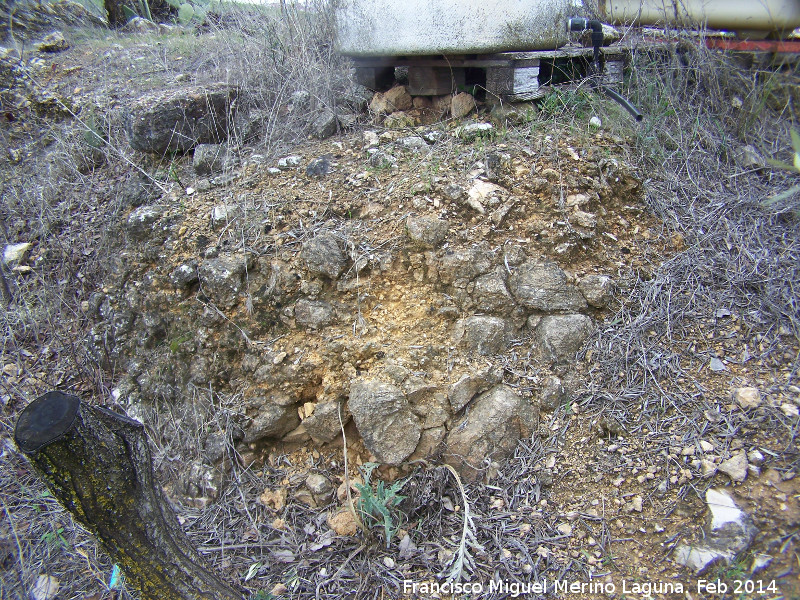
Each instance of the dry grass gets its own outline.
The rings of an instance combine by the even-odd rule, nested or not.
[[[796,198],[766,208],[763,201],[790,186],[787,176],[770,168],[744,164],[736,158],[742,147],[750,144],[764,157],[786,157],[789,150],[789,131],[799,112],[787,83],[797,79],[796,69],[743,68],[728,57],[680,40],[666,50],[635,52],[633,71],[625,92],[646,116],[643,126],[633,132],[632,158],[646,183],[645,203],[683,249],[664,262],[634,275],[620,293],[625,299],[619,311],[589,347],[596,363],[592,385],[582,396],[601,414],[609,414],[634,431],[649,430],[654,444],[667,445],[667,436],[676,434],[689,444],[710,432],[729,443],[739,436],[748,419],[742,415],[731,415],[712,423],[704,416],[727,399],[708,387],[711,359],[723,359],[731,366],[748,367],[766,380],[762,393],[776,398],[796,379],[800,361],[800,307],[797,300],[800,287],[800,240]],[[775,407],[760,419],[763,431],[774,431],[787,442],[781,468],[790,471],[800,458],[794,442],[796,426]],[[745,380],[731,376],[730,387],[747,384]]]

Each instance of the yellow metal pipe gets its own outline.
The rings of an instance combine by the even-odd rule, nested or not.
[[[800,26],[800,0],[599,0],[600,12],[603,18],[616,24],[665,25],[691,26],[704,25],[713,29],[744,32],[749,31],[775,32],[790,31]]]

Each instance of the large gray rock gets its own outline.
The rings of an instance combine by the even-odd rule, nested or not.
[[[513,454],[519,440],[530,435],[533,430],[537,415],[533,405],[506,386],[499,385],[475,398],[468,413],[459,421],[455,423],[446,438],[446,449],[445,460],[456,468],[464,479],[470,481],[475,480],[489,461],[500,460]]]
[[[229,307],[235,303],[243,287],[244,275],[248,266],[248,260],[245,255],[238,254],[234,255],[227,255],[202,261],[199,266],[199,275],[203,293],[220,306]]]
[[[393,385],[371,380],[357,380],[352,382],[350,390],[349,405],[355,424],[366,446],[381,463],[398,464],[413,453],[420,439],[421,431],[419,420],[412,412],[409,402],[400,389]]]
[[[479,275],[486,273],[491,269],[491,262],[488,253],[478,248],[469,248],[444,252],[437,260],[437,269],[441,282],[448,284],[460,280],[472,280]]]
[[[304,299],[299,299],[295,305],[295,319],[298,325],[314,329],[319,329],[329,324],[333,317],[333,307],[328,303],[323,301]]]
[[[566,275],[563,270],[551,262],[538,263],[526,262],[516,269],[509,279],[509,287],[513,295],[521,305],[527,308],[546,312],[563,311],[578,311],[587,308],[587,303],[580,291],[574,286],[568,283]]]
[[[263,405],[259,408],[259,412],[245,429],[244,443],[248,444],[263,439],[270,438],[274,439],[279,438],[296,428],[300,422],[296,407],[290,405],[282,406],[265,400]]]
[[[234,101],[238,94],[236,89],[228,86],[218,86],[210,88],[189,87],[146,95],[137,101],[130,109],[130,120],[128,126],[131,147],[140,151],[162,154],[169,151],[184,152],[201,143],[215,143],[224,141],[227,137],[228,122]]]
[[[129,206],[133,208],[154,202],[160,195],[161,191],[151,178],[138,172],[134,172],[126,179],[118,184],[115,190],[115,194],[124,206]]]
[[[339,122],[335,113],[329,109],[324,109],[315,118],[311,125],[311,132],[313,136],[319,139],[325,139],[334,135],[337,131],[339,126]]]
[[[457,322],[454,331],[454,337],[457,342],[462,344],[469,350],[485,356],[501,353],[505,350],[510,327],[506,320],[500,317],[484,316],[472,316]]]
[[[339,246],[337,239],[333,234],[327,233],[322,233],[304,244],[302,250],[302,255],[306,262],[309,272],[313,275],[322,275],[334,279],[338,278],[344,269],[346,264],[346,259]]]
[[[502,371],[498,369],[488,367],[476,373],[462,376],[458,381],[451,385],[448,391],[448,397],[453,413],[457,413],[462,409],[478,394],[484,392],[502,381]]]
[[[582,278],[578,287],[589,305],[598,308],[605,308],[609,303],[611,299],[614,285],[611,277],[605,275],[591,274]]]
[[[534,336],[536,346],[540,354],[544,359],[556,362],[563,362],[573,359],[593,330],[592,320],[588,316],[581,314],[571,314],[569,315],[552,315],[543,317],[535,329]]]
[[[338,438],[341,434],[341,428],[339,420],[339,402],[336,401],[332,402],[325,402],[317,404],[312,414],[302,421],[309,435],[318,443],[328,443]],[[342,422],[345,426],[350,418],[350,414],[342,407]]]
[[[408,236],[413,244],[423,249],[433,249],[439,247],[444,240],[449,229],[449,222],[434,216],[421,216],[419,217],[409,217],[406,222],[406,229]]]
[[[200,144],[195,147],[193,155],[193,170],[199,175],[205,175],[222,171],[232,166],[236,159],[225,144]]]
[[[151,233],[154,225],[164,212],[164,207],[156,205],[147,205],[139,207],[131,212],[127,220],[126,226],[129,233],[134,239],[143,239]]]
[[[473,298],[476,304],[478,310],[496,314],[509,315],[516,305],[506,286],[505,280],[501,273],[495,271],[479,277],[475,280],[475,285],[473,293]]]

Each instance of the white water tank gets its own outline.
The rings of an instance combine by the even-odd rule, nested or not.
[[[401,56],[483,54],[506,51],[554,49],[567,43],[566,20],[575,13],[574,3],[563,0],[392,0],[341,0],[336,8],[338,50],[343,54],[353,56]]]

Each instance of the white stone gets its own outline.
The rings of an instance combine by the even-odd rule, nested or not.
[[[797,406],[793,404],[783,403],[780,408],[784,415],[790,418],[796,418],[800,415],[800,411],[799,411]]]
[[[493,183],[478,179],[474,181],[473,185],[468,192],[468,197],[466,201],[468,205],[476,210],[481,214],[485,212],[483,207],[483,203],[488,201],[492,197],[507,192],[504,188]]]
[[[368,130],[363,132],[364,143],[365,147],[373,148],[378,147],[380,143],[380,139],[378,135],[375,131]]]
[[[466,140],[472,140],[489,133],[494,129],[493,125],[489,123],[471,123],[458,128],[456,131],[457,136]]]
[[[300,165],[301,161],[301,157],[297,155],[289,155],[291,156],[284,157],[278,160],[277,167],[283,170],[287,169],[294,168]]]
[[[236,207],[234,205],[221,205],[215,206],[212,210],[211,220],[213,225],[215,226],[227,224],[233,217],[236,211]]]
[[[746,515],[742,510],[738,508],[732,497],[724,490],[709,488],[706,493],[706,501],[711,512],[712,518],[711,525],[712,531],[719,529],[730,523],[735,523],[741,525]]]
[[[764,569],[768,567],[772,563],[773,557],[769,555],[763,554],[756,554],[753,558],[753,562],[751,568],[751,573],[755,573]]]
[[[30,592],[30,597],[34,600],[52,600],[58,593],[60,586],[59,579],[50,575],[42,574],[37,577],[36,582]]]
[[[713,451],[715,447],[714,446],[714,445],[707,441],[703,440],[702,439],[699,443],[699,444],[702,450],[707,453]]]
[[[719,551],[704,547],[696,547],[685,545],[679,545],[674,552],[674,561],[693,570],[697,573],[701,573],[708,565],[717,560],[722,559],[727,563],[733,558],[729,555]]]
[[[20,243],[16,244],[10,244],[5,247],[3,254],[3,264],[12,269],[24,263],[27,259],[32,247],[32,243]]]
[[[758,466],[762,465],[764,461],[764,456],[759,450],[753,450],[747,454],[749,463]]]
[[[602,127],[602,122],[598,117],[594,116],[590,118],[589,122],[589,126],[594,128],[598,128]]]

